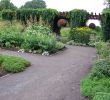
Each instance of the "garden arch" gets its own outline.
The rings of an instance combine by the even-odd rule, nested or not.
[[[88,26],[92,23],[93,23],[97,26],[101,27],[101,23],[100,25],[101,19],[101,14],[100,13],[98,14],[94,13],[96,14],[91,13],[88,20],[87,19],[86,25]]]

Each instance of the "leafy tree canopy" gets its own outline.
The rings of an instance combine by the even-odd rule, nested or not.
[[[22,8],[34,8],[32,9],[41,8],[46,8],[46,4],[45,1],[41,0],[31,0],[33,1],[29,1],[25,3],[26,4],[21,7]]]
[[[14,10],[18,8],[11,2],[9,1],[11,0],[1,0],[0,3],[0,11],[4,10],[5,9],[9,9]]]

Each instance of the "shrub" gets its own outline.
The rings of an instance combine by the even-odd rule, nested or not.
[[[29,52],[30,51],[39,51],[39,50],[43,52],[43,51],[47,51],[51,52],[52,50],[56,49],[56,44],[57,42],[54,36],[54,35],[51,34],[51,30],[48,27],[39,25],[33,25],[29,27],[24,31],[25,32],[21,34],[20,32],[16,32],[16,30],[14,33],[14,30],[5,30],[0,32],[0,47],[10,48],[25,49],[25,51]]]
[[[51,34],[52,32],[49,27],[48,27],[41,25],[32,25],[28,27],[27,27],[25,31],[25,33],[30,34],[39,34],[37,33],[46,34]]]
[[[18,33],[11,31],[13,32],[6,32],[8,33],[4,32],[1,32],[0,37],[0,46],[3,47],[9,48],[20,47],[23,41],[24,41],[20,33]]]
[[[56,49],[59,50],[64,48],[65,46],[63,43],[59,42],[57,42],[55,46]]]
[[[25,34],[24,38],[25,36],[25,41],[22,45],[24,46],[22,46],[25,50],[27,48],[29,50],[33,50],[31,51],[41,49],[43,51],[52,51],[55,47],[56,41],[53,35],[49,34],[51,35],[41,34],[34,34],[30,35],[26,34]]]
[[[83,28],[75,28],[71,29],[69,36],[69,40],[74,40],[74,42],[79,43],[80,43],[84,44],[89,45],[90,39],[91,39],[91,35],[95,35],[96,33],[97,32],[93,31],[90,29],[86,27],[81,27]]]
[[[98,80],[94,80],[87,78],[81,81],[81,94],[84,96],[92,98],[99,92],[109,93],[110,91],[110,79],[106,78],[103,78]]]
[[[3,56],[4,60],[3,61],[2,66],[4,69],[5,70],[8,72],[10,72],[15,73],[20,72],[25,70],[27,66],[29,66],[30,63],[24,59],[19,57],[9,56]]]
[[[61,36],[64,37],[68,37],[70,30],[70,28],[61,28]]]
[[[109,93],[100,92],[96,93],[93,99],[94,100],[110,100],[110,93]]]
[[[95,46],[97,50],[97,54],[98,53],[100,58],[103,59],[107,59],[109,55],[109,48],[108,48],[106,43],[104,42],[103,42],[99,41],[101,42],[97,42],[96,41]]]
[[[110,93],[110,64],[105,60],[100,60],[98,61],[94,64],[90,73],[85,79],[81,81],[81,94],[85,96],[93,98],[97,100],[100,100],[99,97],[100,99],[100,96],[96,94],[100,92],[106,93]],[[101,100],[106,100],[107,99],[103,99]]]
[[[89,28],[94,29],[96,28],[96,25],[94,23],[90,23],[89,26]]]
[[[97,26],[96,25],[95,31],[99,32],[103,32],[102,31],[101,27]]]
[[[110,65],[106,60],[100,59],[102,60],[98,60],[94,65],[90,74],[89,73],[90,78],[93,78],[91,79],[95,78],[99,79],[105,77],[110,77]]]

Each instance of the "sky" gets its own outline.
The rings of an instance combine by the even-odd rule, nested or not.
[[[104,7],[105,7],[104,2],[104,0],[43,0],[46,2],[47,8],[51,8],[56,9],[59,11],[69,11],[77,8],[78,9],[84,9],[88,11],[88,12],[101,13]],[[11,0],[11,2],[12,2],[18,7],[19,7],[25,3],[26,2],[31,0]]]

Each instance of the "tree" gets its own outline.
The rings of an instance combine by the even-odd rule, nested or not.
[[[24,6],[20,7],[23,8],[34,8],[32,9],[41,8],[46,8],[46,4],[45,1],[41,0],[34,0],[26,2]]]
[[[103,0],[106,2],[103,4],[107,5],[110,9],[110,0]]]
[[[15,10],[17,7],[11,2],[9,1],[11,0],[1,0],[0,3],[0,11],[5,10],[3,9],[8,9]]]

